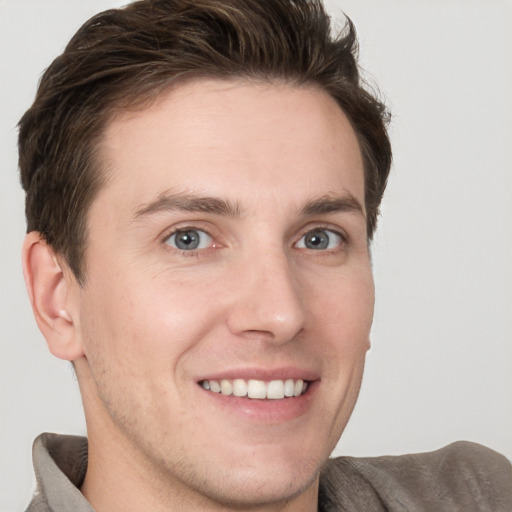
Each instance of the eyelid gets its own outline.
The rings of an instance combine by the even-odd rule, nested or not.
[[[198,229],[186,229],[182,230],[178,230],[171,234],[166,240],[166,245],[171,245],[171,239],[174,248],[181,250],[177,245],[178,244],[177,237],[183,234],[191,233],[195,233],[199,234],[199,238],[198,242],[199,246],[191,249],[187,249],[186,252],[197,250],[204,250],[214,246],[213,239],[206,231]],[[204,237],[206,240],[200,240]],[[200,246],[206,244],[206,246]]]
[[[297,240],[293,245],[297,246],[300,241],[309,233],[313,231],[323,231],[323,230],[331,232],[340,237],[341,242],[337,248],[331,249],[327,249],[319,252],[324,252],[334,251],[348,242],[348,236],[345,231],[338,226],[334,226],[330,224],[321,223],[317,224],[309,225],[301,230]],[[309,250],[306,248],[299,248],[304,249]]]
[[[188,256],[198,255],[198,254],[207,252],[211,249],[221,246],[214,235],[212,235],[211,230],[205,228],[202,222],[191,222],[180,225],[175,225],[165,230],[160,237],[161,242],[165,249],[168,251]],[[174,247],[167,243],[170,238],[176,234],[185,231],[196,231],[204,233],[210,238],[211,242],[208,247],[188,250],[182,250],[177,247]]]
[[[204,222],[198,221],[196,222],[189,222],[182,224],[175,225],[165,230],[159,237],[166,250],[177,252],[188,255],[188,256],[209,251],[210,249],[222,247],[224,245],[218,242],[218,236],[211,233],[216,230],[209,229],[204,226]],[[181,250],[177,247],[173,247],[166,243],[173,235],[188,230],[193,230],[203,232],[211,239],[211,244],[206,248],[186,250]],[[348,242],[348,236],[345,231],[339,226],[326,223],[320,223],[316,224],[310,224],[301,229],[297,238],[293,245],[296,247],[299,242],[309,233],[316,230],[320,231],[325,230],[333,233],[340,237],[341,241],[337,247],[320,251],[324,253],[332,252],[337,250]],[[303,248],[307,250],[313,249]]]

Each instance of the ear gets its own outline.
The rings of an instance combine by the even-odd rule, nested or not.
[[[77,305],[72,303],[72,297],[77,295],[71,292],[72,287],[79,287],[72,273],[67,268],[65,273],[53,250],[42,238],[39,232],[30,232],[25,238],[22,255],[24,276],[27,289],[36,321],[39,328],[46,340],[50,351],[56,356],[62,359],[73,361],[84,355],[77,329],[78,311]]]

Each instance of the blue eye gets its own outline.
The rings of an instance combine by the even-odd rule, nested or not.
[[[176,249],[184,251],[191,251],[201,249],[206,249],[212,245],[212,239],[206,232],[196,229],[185,229],[179,230],[166,239],[166,244],[176,248]]]
[[[325,250],[334,249],[340,246],[343,240],[340,234],[328,229],[315,229],[308,232],[301,238],[297,244],[298,249],[299,248],[314,250]]]

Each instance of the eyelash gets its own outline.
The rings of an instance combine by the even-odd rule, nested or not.
[[[211,250],[220,247],[215,242],[214,238],[209,231],[196,225],[192,225],[175,228],[171,231],[166,233],[162,238],[162,242],[166,250],[179,253],[181,255],[189,257],[193,256],[194,257],[206,256]],[[182,250],[176,247],[172,247],[167,243],[173,236],[186,231],[198,231],[206,234],[212,241],[212,245],[206,248],[187,250]],[[318,250],[318,254],[328,255],[340,251],[342,247],[346,245],[348,241],[348,237],[342,230],[333,228],[332,226],[324,224],[317,224],[319,225],[308,226],[300,235],[293,245],[295,246],[309,233],[317,231],[325,231],[333,233],[340,237],[340,245],[332,249]],[[305,248],[306,251],[311,252],[317,252],[313,249],[309,249]]]
[[[182,226],[173,229],[162,237],[162,243],[165,249],[170,252],[177,253],[183,256],[190,257],[199,257],[208,255],[212,249],[216,249],[216,245],[214,237],[205,229],[196,225],[189,226]],[[176,247],[172,247],[167,243],[173,236],[188,231],[198,231],[206,234],[212,241],[212,245],[206,248],[187,250],[182,250]]]
[[[348,237],[344,231],[337,227],[333,227],[332,225],[324,224],[316,224],[318,225],[309,226],[303,231],[294,245],[295,245],[301,240],[309,233],[317,231],[327,231],[335,234],[340,237],[340,242],[339,246],[333,249],[330,249],[318,251],[318,254],[328,255],[339,251],[344,246],[348,243]],[[315,252],[315,249],[309,249],[309,252]]]

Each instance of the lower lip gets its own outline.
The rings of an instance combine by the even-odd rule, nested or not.
[[[303,394],[297,397],[292,397],[281,399],[250,399],[246,397],[236,397],[232,395],[224,395],[198,387],[207,399],[211,400],[215,405],[216,409],[221,408],[229,413],[242,417],[251,422],[269,424],[277,424],[293,420],[302,416],[307,413],[311,406],[318,387],[319,381],[309,382],[307,391]]]

